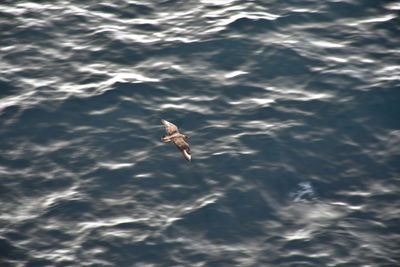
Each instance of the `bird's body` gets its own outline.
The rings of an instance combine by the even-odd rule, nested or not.
[[[185,159],[190,162],[191,161],[191,157],[189,145],[185,142],[189,137],[180,133],[176,125],[173,124],[165,120],[161,120],[166,130],[168,136],[164,136],[160,139],[165,142],[170,142],[176,145],[177,147],[182,153]]]

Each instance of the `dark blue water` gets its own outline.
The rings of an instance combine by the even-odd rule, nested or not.
[[[400,266],[400,4],[395,1],[209,1],[71,1],[1,1],[0,9],[0,266],[339,266]],[[165,134],[160,119],[174,122],[189,139],[193,162],[188,164],[173,145],[161,142],[160,137]]]

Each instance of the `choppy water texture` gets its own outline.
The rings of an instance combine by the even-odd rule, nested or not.
[[[395,1],[344,0],[318,1],[127,1],[5,1],[0,2],[0,124],[0,266],[345,266],[400,266],[400,235],[400,4]],[[159,120],[163,118],[177,124],[183,133],[188,135],[194,162],[187,163],[176,148],[159,140],[165,132]]]

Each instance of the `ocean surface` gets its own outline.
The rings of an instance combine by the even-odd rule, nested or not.
[[[142,1],[138,0],[92,1],[62,0],[56,1],[2,0],[0,6],[0,267],[87,266],[99,267],[112,266],[186,266],[190,267],[261,266],[400,266],[400,3],[396,1],[362,0],[240,1],[226,0]],[[188,135],[193,161],[188,163],[173,145],[159,140],[165,133],[160,119],[165,119],[177,125],[182,133]]]

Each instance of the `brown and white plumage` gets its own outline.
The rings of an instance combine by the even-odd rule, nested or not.
[[[168,135],[161,138],[164,142],[171,142],[176,145],[176,146],[182,153],[182,154],[186,160],[190,162],[191,161],[191,157],[189,145],[185,142],[189,137],[180,133],[176,125],[173,124],[165,120],[161,120],[163,124]]]

